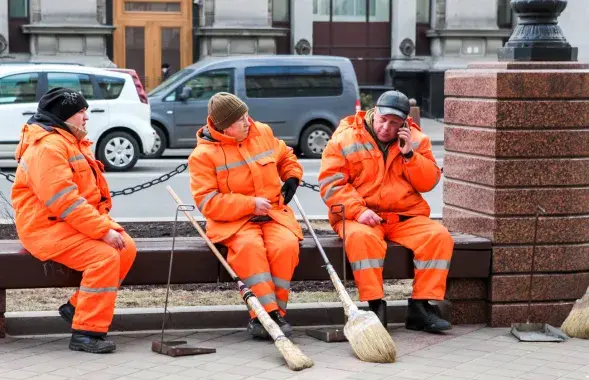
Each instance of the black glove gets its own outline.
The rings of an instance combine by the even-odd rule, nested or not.
[[[291,201],[295,194],[296,190],[299,185],[299,179],[294,177],[291,177],[286,180],[281,189],[281,192],[284,198],[284,204],[288,204]]]

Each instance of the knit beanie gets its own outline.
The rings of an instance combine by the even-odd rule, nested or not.
[[[247,105],[235,95],[225,92],[219,92],[211,97],[208,104],[208,114],[214,126],[218,131],[222,131],[228,128],[248,111]]]
[[[61,87],[57,87],[46,92],[39,101],[38,109],[45,112],[49,113],[64,122],[84,108],[88,108],[89,106],[83,95],[79,92],[69,89]]]

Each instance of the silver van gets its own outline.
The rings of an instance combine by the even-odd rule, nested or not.
[[[151,157],[159,157],[166,148],[194,148],[196,143],[196,131],[206,124],[209,98],[217,92],[232,92],[248,104],[250,116],[255,120],[269,124],[277,136],[306,157],[320,158],[329,138],[343,117],[354,114],[360,107],[359,89],[354,69],[350,60],[342,57],[320,56],[274,55],[270,56],[247,56],[215,58],[206,58],[175,73],[148,94],[151,111],[152,125],[158,135]]]

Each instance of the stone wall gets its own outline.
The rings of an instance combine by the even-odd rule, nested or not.
[[[540,206],[547,212],[539,218],[534,280],[531,295],[531,320],[560,326],[575,300],[582,296],[589,283],[589,100],[589,65],[572,62],[533,63],[507,63],[471,64],[467,70],[446,71],[445,96],[445,174],[443,222],[449,229],[488,238],[493,242],[492,275],[488,282],[489,322],[492,326],[506,326],[526,319],[536,207]]]

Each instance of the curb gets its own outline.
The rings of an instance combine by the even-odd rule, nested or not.
[[[245,305],[231,305],[227,306],[168,307],[165,330],[236,329],[244,329],[249,319],[249,314]],[[41,312],[5,312],[6,324],[6,333],[11,336],[30,335],[59,334],[70,333],[70,328],[59,315],[57,311],[45,311]],[[289,322],[295,327],[345,325],[342,302],[325,302],[323,303],[298,303],[289,305],[287,317]],[[153,331],[161,330],[162,324],[163,308],[126,308],[116,309],[110,332]],[[407,301],[387,301],[387,314],[389,323],[404,323],[407,305]],[[451,307],[448,302],[437,303],[444,318],[450,320]],[[360,309],[368,310],[368,302],[355,302]]]

